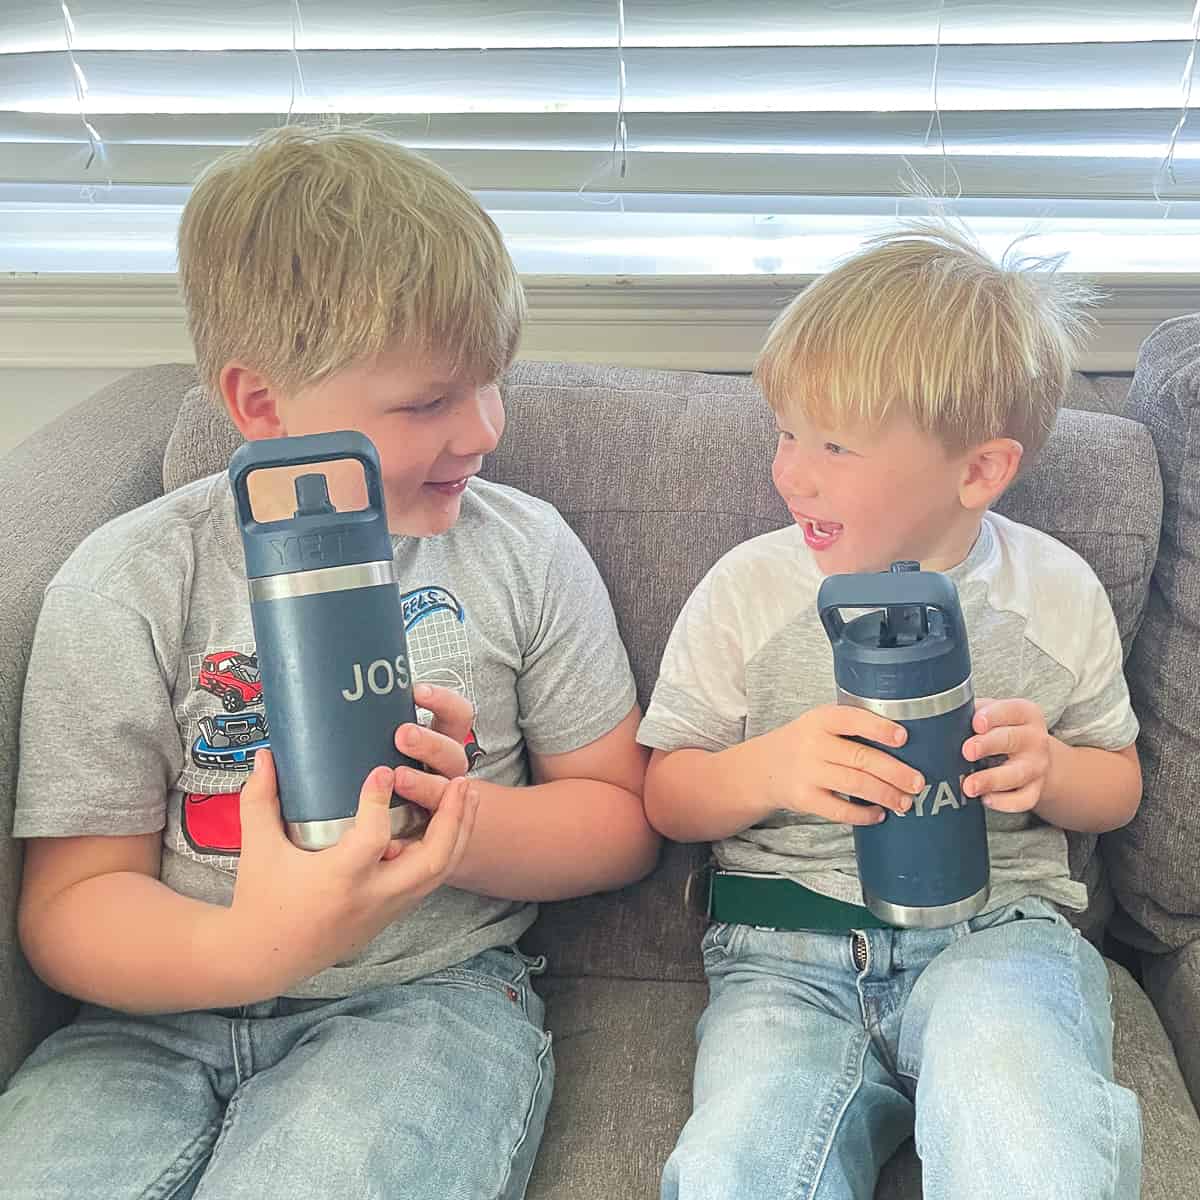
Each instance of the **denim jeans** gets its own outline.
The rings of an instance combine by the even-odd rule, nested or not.
[[[411,983],[372,990],[337,1001],[273,1000],[236,1009],[141,1018],[85,1005],[76,1022],[50,1036],[21,1067],[0,1099],[0,1197],[27,1200],[194,1197],[198,1200],[295,1198],[418,1200],[515,1200],[524,1194],[553,1087],[553,1061],[541,1003],[528,980],[542,966],[508,949],[488,951],[465,963]]]
[[[871,1200],[882,1165],[911,1134],[922,1162],[925,1200],[1133,1200],[1140,1192],[1141,1130],[1137,1097],[1113,1082],[1109,983],[1104,960],[1048,902],[1032,898],[942,930],[868,930],[861,933],[771,932],[740,925],[713,925],[703,941],[711,1000],[699,1023],[693,1111],[664,1172],[662,1200],[849,1200]]]

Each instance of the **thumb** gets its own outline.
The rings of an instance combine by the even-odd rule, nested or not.
[[[360,852],[375,860],[381,858],[389,843],[391,835],[390,807],[394,791],[395,773],[393,768],[381,766],[370,771],[362,786],[353,827],[341,839],[338,845],[351,847],[352,852]]]
[[[255,754],[252,771],[241,790],[240,807],[241,837],[242,850],[266,838],[283,836],[276,773],[271,753],[263,748]]]

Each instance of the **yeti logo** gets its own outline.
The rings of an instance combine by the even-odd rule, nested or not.
[[[278,566],[292,566],[299,567],[305,564],[320,564],[328,561],[337,562],[344,556],[344,532],[334,529],[299,535],[268,539],[268,544],[278,559]]]

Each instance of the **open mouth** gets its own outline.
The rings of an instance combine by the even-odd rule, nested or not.
[[[461,495],[468,485],[470,477],[466,476],[456,480],[440,481],[428,481],[425,486],[442,495],[451,496]]]
[[[843,531],[843,526],[836,522],[814,519],[796,512],[794,515],[803,532],[806,544],[811,549],[815,551],[826,550],[836,543]]]

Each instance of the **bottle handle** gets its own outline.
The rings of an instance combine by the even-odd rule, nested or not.
[[[248,488],[249,477],[256,471],[281,467],[300,466],[348,459],[358,461],[363,468],[368,496],[368,508],[378,515],[384,512],[379,456],[373,443],[364,435],[356,431],[346,430],[322,434],[272,438],[246,442],[233,453],[228,470],[240,522],[243,528],[259,526],[253,515]]]
[[[933,609],[941,613],[947,636],[960,641],[963,635],[960,606],[954,583],[939,572],[895,572],[831,575],[822,582],[818,594],[818,612],[828,637],[836,647],[844,636],[845,622],[839,610],[848,608],[869,609],[921,608],[927,619],[927,609]]]

